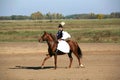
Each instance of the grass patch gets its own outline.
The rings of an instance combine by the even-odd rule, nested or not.
[[[95,42],[99,42],[104,43],[102,42],[109,43],[120,43],[120,19],[104,19],[100,20],[96,19],[83,19],[81,20],[55,20],[51,21],[47,20],[19,20],[21,21],[17,20],[12,21],[10,20],[0,21],[0,42],[21,42],[25,41],[26,42],[33,41],[37,41],[39,37],[43,34],[43,31],[46,31],[50,33],[56,34],[58,25],[61,21],[65,21],[66,25],[64,26],[64,30],[68,31],[71,35],[73,40],[77,41],[78,42]]]

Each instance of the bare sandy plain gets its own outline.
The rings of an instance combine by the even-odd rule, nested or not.
[[[41,65],[41,64],[47,53],[47,45],[46,43],[28,42],[2,42],[4,43],[0,43],[0,80],[120,80],[120,44],[116,43],[80,43],[79,45],[82,50],[83,54],[82,62],[85,66],[85,68],[78,68],[78,63],[76,58],[73,54],[73,61],[72,68],[69,69],[67,68],[69,63],[69,59],[67,55],[58,56],[58,67],[55,71],[54,66],[54,58],[50,58],[45,64],[45,66],[42,70]]]

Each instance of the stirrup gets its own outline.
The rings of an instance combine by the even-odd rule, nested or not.
[[[58,50],[58,49],[56,49],[55,51],[57,54]]]
[[[58,53],[60,51],[57,49],[56,48],[55,53]]]
[[[61,53],[60,50],[56,49],[55,53],[56,51],[56,55],[57,54]]]

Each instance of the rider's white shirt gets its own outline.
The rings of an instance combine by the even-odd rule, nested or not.
[[[58,46],[57,49],[65,53],[69,53],[70,49],[70,48],[69,44],[64,40],[70,38],[71,38],[70,34],[65,31],[62,31],[63,35],[64,36],[60,39],[65,39],[63,40],[58,40],[59,44],[58,42]]]
[[[60,39],[64,39],[64,40],[72,37],[70,35],[68,32],[64,31],[62,31],[63,37]]]

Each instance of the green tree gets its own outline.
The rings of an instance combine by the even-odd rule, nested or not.
[[[110,14],[112,18],[120,18],[120,12],[113,12]]]
[[[42,13],[38,11],[39,12],[32,13],[31,15],[31,19],[36,20],[43,19],[43,17],[44,17]]]
[[[46,19],[52,19],[52,15],[49,11],[46,15]]]
[[[87,18],[91,19],[95,19],[96,17],[97,16],[93,13],[90,13],[89,17]]]
[[[65,17],[61,14],[57,13],[57,15],[56,13],[57,19],[63,19]]]
[[[102,14],[98,14],[97,17],[99,19],[103,19],[104,17],[104,15]]]

